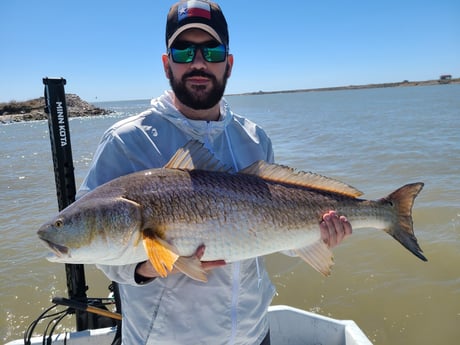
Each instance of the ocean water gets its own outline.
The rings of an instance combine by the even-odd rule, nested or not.
[[[416,236],[429,262],[422,262],[385,233],[372,229],[358,230],[340,246],[335,249],[335,265],[331,277],[325,278],[298,259],[276,254],[266,257],[266,263],[278,293],[272,304],[286,304],[336,318],[355,320],[374,344],[458,344],[460,332],[460,85],[451,85],[258,95],[228,96],[227,100],[235,111],[260,124],[272,138],[276,159],[279,163],[337,178],[360,189],[367,199],[381,198],[406,183],[423,181],[425,186],[415,203],[413,215]],[[47,123],[42,121],[0,125],[0,194],[0,342],[21,338],[26,328],[50,303],[53,296],[66,296],[64,265],[46,262],[46,250],[38,241],[35,233],[38,227],[57,211],[57,205]],[[78,186],[86,173],[97,144],[104,130],[120,119],[148,108],[149,100],[98,103],[97,105],[115,110],[112,116],[70,119],[70,123],[76,180]],[[85,266],[89,297],[106,297],[109,281],[93,266]],[[75,322],[69,318],[59,330],[71,329]]]

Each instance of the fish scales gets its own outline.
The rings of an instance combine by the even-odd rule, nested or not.
[[[205,245],[206,249],[202,260],[222,260],[233,262],[281,251],[292,251],[323,274],[329,274],[332,263],[332,253],[321,240],[319,225],[323,214],[331,210],[347,217],[355,230],[364,227],[372,227],[386,231],[422,260],[426,260],[413,233],[411,211],[414,199],[424,184],[418,183],[404,186],[385,198],[375,201],[356,198],[359,192],[343,183],[314,174],[294,171],[290,168],[260,162],[239,173],[232,173],[214,161],[207,150],[192,142],[194,154],[201,156],[199,160],[219,171],[204,170],[191,165],[194,157],[187,157],[188,151],[180,152],[162,169],[153,169],[124,176],[100,186],[77,201],[39,229],[38,235],[54,253],[50,261],[76,263],[93,263],[115,265],[134,263],[150,259],[162,276],[166,276],[173,266],[195,279],[205,281],[206,277],[196,262],[190,259],[200,245]],[[177,157],[181,163],[176,165]]]
[[[318,225],[323,214],[333,208],[340,214],[347,214],[351,222],[355,219],[363,218],[370,222],[373,216],[378,221],[377,207],[367,201],[310,190],[300,187],[271,183],[249,175],[229,175],[225,173],[201,171],[184,171],[164,170],[160,174],[171,175],[173,188],[155,198],[155,207],[144,206],[144,219],[148,219],[148,227],[155,229],[158,224],[167,224],[166,232],[157,234],[176,246],[180,255],[192,255],[200,244],[205,244],[207,248],[203,260],[211,260],[224,259],[229,262],[241,260],[256,255],[264,255],[270,252],[291,249],[299,244],[303,247],[319,239],[320,235]],[[126,198],[146,205],[149,201],[143,202],[136,198],[138,194],[131,189]],[[171,202],[161,202],[161,200],[171,200]],[[136,185],[145,185],[143,182]],[[310,231],[311,235],[305,236]]]

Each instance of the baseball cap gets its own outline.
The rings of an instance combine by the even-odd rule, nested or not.
[[[171,7],[167,17],[166,32],[166,46],[169,48],[176,38],[183,32],[189,29],[200,29],[208,33],[221,43],[228,47],[229,43],[229,37],[227,23],[225,18],[219,5],[210,1],[202,0],[190,0],[186,1],[181,1],[175,4]]]

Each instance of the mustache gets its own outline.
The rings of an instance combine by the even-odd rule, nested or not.
[[[212,80],[215,80],[216,78],[214,75],[207,73],[204,71],[199,70],[195,70],[185,74],[182,76],[182,80],[184,80],[191,77],[204,77],[208,78]]]

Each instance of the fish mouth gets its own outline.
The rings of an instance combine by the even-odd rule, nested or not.
[[[69,249],[68,247],[57,244],[45,239],[40,239],[45,242],[48,246],[58,257],[62,257],[68,255],[69,251]]]

